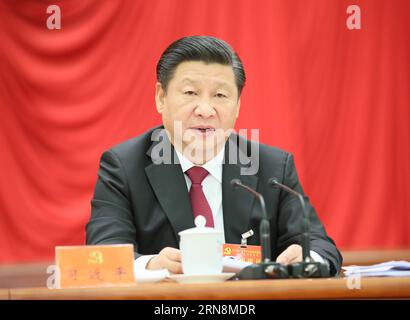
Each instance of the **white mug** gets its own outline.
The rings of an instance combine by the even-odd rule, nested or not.
[[[189,275],[208,275],[219,274],[223,271],[222,254],[222,233],[212,228],[205,227],[206,221],[203,216],[196,216],[195,223],[196,227],[179,232],[180,238],[180,245],[183,273]]]

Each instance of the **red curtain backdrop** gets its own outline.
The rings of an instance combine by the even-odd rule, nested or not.
[[[293,153],[302,183],[328,232],[342,249],[410,247],[410,96],[410,1],[372,0],[367,1],[291,0],[276,1],[230,0],[163,1],[90,0],[50,1],[1,0],[0,5],[0,169],[0,263],[53,260],[54,246],[83,244],[100,154],[108,148],[161,122],[154,105],[155,66],[160,55],[169,43],[181,36],[203,34],[217,36],[231,43],[243,60],[249,78],[242,97],[241,114],[236,128],[259,128],[262,142],[278,146]],[[61,6],[62,30],[47,30],[47,7],[53,4]],[[362,30],[348,30],[346,8],[352,4],[360,5]]]

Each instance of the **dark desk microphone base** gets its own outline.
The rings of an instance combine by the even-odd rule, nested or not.
[[[325,278],[330,277],[330,269],[328,263],[310,262],[300,262],[298,263],[292,264],[288,266],[289,272],[292,276],[292,278]]]
[[[269,279],[280,278],[285,279],[290,277],[288,270],[288,266],[283,265],[278,263],[270,262],[261,263],[255,264],[250,265],[241,270],[238,276],[238,280],[246,280]]]
[[[237,277],[241,280],[275,279],[298,278],[325,278],[330,276],[330,273],[328,264],[316,262],[301,262],[289,265],[285,265],[273,262],[264,262],[266,263],[253,264],[248,266],[241,270],[241,271]]]

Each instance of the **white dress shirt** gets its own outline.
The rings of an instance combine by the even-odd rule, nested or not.
[[[209,173],[201,183],[203,191],[212,212],[214,223],[214,228],[222,233],[222,243],[225,243],[224,227],[222,205],[222,172],[224,156],[224,147],[215,157],[203,165],[201,166],[209,172]],[[183,171],[188,191],[190,190],[192,183],[186,172],[188,170],[196,165],[191,162],[180,153],[176,151]],[[245,233],[248,230],[244,230]]]
[[[225,241],[222,201],[222,172],[225,148],[222,149],[217,155],[217,156],[201,166],[209,172],[209,175],[203,180],[202,185],[203,191],[211,209],[214,221],[214,228],[221,232],[223,244]],[[175,149],[177,155],[184,175],[188,191],[190,190],[192,184],[190,179],[185,172],[196,165],[194,164]],[[151,258],[156,255],[146,255],[140,257],[135,260],[135,271],[144,269]],[[323,258],[317,253],[311,250],[310,252],[312,259],[318,262],[324,262]]]

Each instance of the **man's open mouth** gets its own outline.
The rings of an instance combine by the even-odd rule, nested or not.
[[[201,132],[205,133],[206,132],[214,131],[214,129],[212,128],[195,128],[195,129],[200,131]]]
[[[191,127],[192,130],[195,130],[200,132],[201,133],[210,133],[215,131],[215,128],[208,126],[200,126],[196,127]]]

